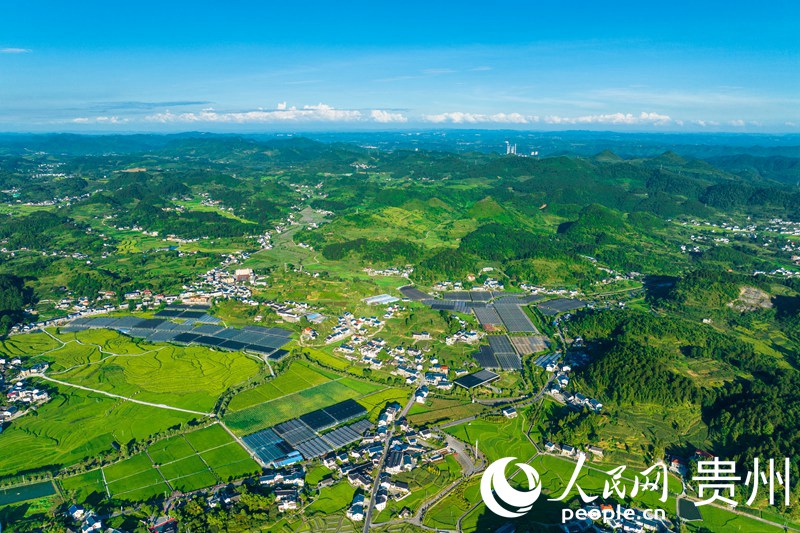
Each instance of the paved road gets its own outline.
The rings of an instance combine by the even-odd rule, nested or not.
[[[442,428],[446,428],[458,425],[464,423],[472,421],[476,419],[476,416],[467,417],[460,419],[446,422],[439,425],[436,427]]]
[[[53,382],[63,386],[71,387],[86,391],[95,393],[135,403],[152,407],[170,410],[193,414],[205,417],[215,417],[215,413],[206,413],[179,408],[163,404],[159,404],[142,401],[119,395],[100,390],[94,389],[58,380],[41,374],[39,377],[47,381]]]
[[[373,485],[365,517],[363,532],[368,533],[370,527],[376,496],[380,483],[380,477],[383,470],[385,461],[388,454],[388,450],[393,434],[393,426],[388,429],[382,455],[378,467],[377,473]],[[415,396],[412,394],[407,403],[395,418],[398,419],[406,416],[408,412],[415,402]]]

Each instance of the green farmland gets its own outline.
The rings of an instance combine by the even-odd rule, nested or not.
[[[221,426],[216,424],[194,432],[169,438],[155,443],[144,452],[103,469],[109,492],[112,498],[134,501],[142,500],[175,490],[186,492],[211,486],[258,472],[260,467],[249,457],[248,453],[233,440]],[[91,487],[91,479],[83,483]]]
[[[367,400],[365,406],[369,411],[376,405],[384,406],[383,397],[375,399],[373,394],[380,394],[387,389],[382,385],[335,374],[329,371],[295,362],[285,373],[266,383],[237,395],[231,402],[225,420],[226,424],[236,433],[242,435],[254,432],[304,414],[348,399]],[[394,394],[389,394],[386,398],[393,398]]]
[[[48,352],[44,357],[52,366],[49,376],[60,381],[150,402],[204,412],[212,410],[219,396],[227,389],[256,375],[260,369],[260,363],[239,352],[218,351],[199,346],[181,347],[168,344],[153,344],[137,342],[116,332],[105,330],[91,330],[83,332],[60,335],[56,338],[65,344]]]
[[[140,440],[171,427],[183,424],[196,417],[190,414],[132,403],[77,389],[47,384],[54,394],[52,400],[38,409],[37,416],[26,416],[21,418],[4,431],[0,440],[0,476],[43,468],[55,468],[76,463],[113,450],[111,442],[126,443],[132,440]]]

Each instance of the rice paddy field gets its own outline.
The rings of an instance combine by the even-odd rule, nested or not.
[[[219,396],[230,387],[257,375],[261,368],[260,362],[240,352],[218,351],[198,346],[182,347],[169,344],[153,344],[138,342],[116,332],[107,330],[89,330],[81,332],[56,335],[56,340],[65,343],[49,350],[42,357],[52,364],[47,376],[68,383],[109,392],[143,401],[203,412],[212,410]]]
[[[466,443],[474,445],[477,440],[479,450],[484,453],[490,462],[504,457],[513,456],[525,461],[534,456],[537,452],[536,448],[525,436],[527,425],[525,417],[519,416],[511,420],[496,416],[497,420],[478,419],[448,428],[444,430]]]
[[[112,450],[111,442],[126,443],[132,440],[141,440],[170,427],[183,424],[197,417],[191,414],[142,405],[81,390],[48,383],[47,387],[53,395],[51,401],[39,407],[36,416],[24,416],[14,421],[3,433],[0,443],[0,477],[42,468],[55,468],[73,464]]]
[[[397,389],[388,389],[383,385],[337,374],[313,365],[297,362],[290,366],[288,370],[274,379],[255,388],[244,391],[231,400],[225,418],[226,425],[237,434],[245,435],[347,399],[355,399],[371,411],[377,406],[383,407],[387,401],[398,396]]]
[[[112,441],[123,445],[133,440],[139,440],[203,416],[108,397],[95,391],[104,391],[140,401],[203,413],[212,411],[220,395],[231,386],[251,378],[260,372],[262,363],[239,352],[221,352],[202,347],[184,347],[135,341],[114,331],[100,329],[60,334],[53,328],[47,332],[15,336],[0,343],[0,353],[8,357],[21,357],[26,365],[36,361],[49,361],[48,377],[73,385],[85,387],[92,390],[84,390],[35,377],[30,379],[32,383],[49,391],[52,399],[37,409],[35,416],[24,416],[14,421],[4,432],[0,444],[0,477],[24,471],[67,466],[112,450]],[[222,471],[225,477],[237,473],[234,469]]]
[[[430,398],[423,404],[415,403],[409,411],[408,420],[415,425],[424,425],[435,424],[441,422],[459,419],[477,415],[486,410],[483,405],[476,403],[472,403],[468,400],[456,399]]]
[[[236,441],[217,423],[205,428],[186,434],[175,436],[155,443],[144,452],[97,471],[62,480],[62,488],[81,494],[106,488],[112,498],[130,501],[141,501],[176,490],[186,492],[209,487],[258,472],[260,467]]]

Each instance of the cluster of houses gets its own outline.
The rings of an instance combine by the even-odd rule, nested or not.
[[[78,530],[82,533],[87,533],[97,531],[104,531],[102,520],[91,510],[86,509],[82,506],[76,504],[69,507],[67,511],[68,518],[75,522],[75,524],[79,526]],[[117,531],[113,529],[109,531]]]
[[[23,368],[21,359],[16,357],[11,359],[0,358],[0,389],[4,394],[3,405],[0,405],[0,433],[2,433],[3,422],[7,422],[23,415],[28,407],[44,404],[50,400],[50,394],[45,390],[26,384],[25,378],[43,374],[49,366],[47,363],[39,363],[27,368]]]
[[[50,399],[48,392],[44,390],[28,386],[22,381],[17,381],[12,387],[7,390],[6,395],[8,401],[10,402],[34,405],[45,403]]]
[[[521,283],[520,288],[533,294],[550,295],[571,298],[577,298],[582,296],[582,292],[574,289],[556,288],[548,288],[530,284],[528,283]]]
[[[588,445],[585,450],[583,450],[568,444],[558,444],[547,441],[544,444],[545,452],[556,455],[560,455],[566,457],[577,458],[582,456],[587,457],[587,452],[596,458],[600,459],[604,456],[604,451],[603,449],[593,445]]]
[[[446,337],[445,342],[448,345],[453,345],[457,343],[474,344],[479,343],[483,334],[473,330],[466,330],[462,329],[450,336]]]
[[[370,333],[368,328],[378,328],[385,323],[375,316],[356,318],[351,312],[346,312],[337,318],[337,324],[333,327],[332,331],[325,339],[326,344],[340,341],[352,336],[350,344],[360,344],[366,342]]]
[[[300,321],[302,317],[308,314],[311,307],[307,302],[298,302],[290,300],[287,300],[282,302],[268,302],[266,305],[272,309],[278,316],[278,317],[287,322],[296,323]]]
[[[603,406],[601,402],[593,398],[590,398],[581,393],[574,393],[567,390],[570,380],[568,374],[571,370],[571,367],[567,365],[561,365],[556,362],[551,362],[544,368],[548,371],[557,373],[547,392],[556,399],[578,409],[587,408],[594,412],[598,413],[602,411]]]
[[[672,524],[660,513],[633,508],[627,508],[621,505],[604,504],[588,504],[574,512],[571,519],[561,525],[561,530],[567,533],[576,533],[596,531],[600,528],[604,531],[621,531],[628,533],[667,532],[672,531]]]
[[[458,281],[454,282],[447,280],[435,283],[432,287],[432,291],[441,292],[446,291],[459,290],[463,290],[463,286],[462,282]]]
[[[413,269],[410,265],[402,268],[395,267],[391,267],[383,269],[375,269],[368,267],[363,269],[368,275],[373,276],[388,276],[403,277],[408,278],[413,271]]]
[[[248,286],[242,282],[237,280],[236,276],[227,269],[228,266],[238,263],[239,259],[234,256],[227,256],[220,266],[211,269],[200,276],[199,280],[184,287],[184,291],[179,297],[186,302],[186,298],[195,298],[197,303],[209,303],[216,298],[237,300],[254,306],[259,304],[252,298],[252,292]]]
[[[379,416],[378,423],[377,438],[365,438],[360,445],[345,453],[331,454],[323,459],[323,464],[345,476],[350,484],[364,492],[371,492],[375,481],[371,473],[383,460],[383,469],[378,475],[374,506],[377,511],[383,511],[390,500],[400,501],[410,494],[408,483],[395,479],[395,475],[412,470],[423,464],[432,463],[444,459],[446,450],[431,449],[430,445],[421,441],[433,437],[428,429],[420,429],[418,433],[410,426],[405,418],[396,418],[400,412],[400,405],[390,404]],[[361,492],[356,494],[347,513],[348,518],[355,521],[362,521],[369,501]],[[396,424],[398,432],[388,443],[384,457],[384,446],[386,442],[386,430],[391,424]]]
[[[273,487],[273,492],[280,512],[297,509],[300,500],[299,489],[305,486],[305,473],[302,467],[296,466],[290,469],[280,470],[270,472],[260,477],[259,480],[260,485],[264,486]]]

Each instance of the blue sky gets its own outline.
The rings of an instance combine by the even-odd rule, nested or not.
[[[438,128],[442,127],[656,131],[799,132],[800,123],[800,2],[779,0],[757,4],[750,2],[569,2],[565,1],[503,2],[500,8],[485,2],[332,2],[178,2],[71,2],[6,0],[0,4],[0,131],[276,131]]]

